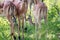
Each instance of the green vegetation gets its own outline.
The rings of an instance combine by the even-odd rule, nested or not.
[[[46,0],[43,2],[45,2],[48,8],[48,22],[47,20],[48,25],[46,26],[45,27],[44,20],[45,19],[42,19],[42,23],[41,36],[42,34],[41,40],[59,40],[59,38],[60,34],[59,36],[60,30],[60,0]],[[10,31],[10,26],[8,20],[4,17],[0,17],[0,40],[11,40]],[[25,31],[25,40],[34,40],[34,33],[35,35],[34,30],[34,26],[30,26],[27,21],[26,24],[26,25],[28,29],[26,33]],[[49,32],[46,32],[47,31]]]

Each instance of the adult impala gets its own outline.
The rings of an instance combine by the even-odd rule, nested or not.
[[[41,28],[41,20],[43,16],[44,18],[44,20],[47,25],[47,6],[44,4],[46,3],[44,3],[40,0],[41,1],[37,0],[34,0],[34,7],[33,11],[35,12],[33,12],[35,23],[36,28],[35,26],[36,38],[36,40],[41,40],[37,38],[41,37],[41,34],[38,32]],[[39,34],[40,36],[38,36]]]
[[[4,13],[6,13],[6,16],[9,22],[10,22],[10,26],[11,26],[11,34],[13,36],[14,40],[16,40],[15,34],[14,33],[16,32],[14,31],[14,23],[12,19],[15,19],[18,18],[18,38],[20,40],[20,22],[21,22],[20,18],[22,17],[22,31],[23,33],[22,33],[22,40],[24,40],[24,21],[26,19],[26,12],[27,12],[28,4],[27,0],[12,0],[10,1],[10,0],[4,0],[4,2],[3,2],[3,6],[1,5],[0,6],[3,7],[3,11],[4,11]],[[11,11],[10,8],[13,7],[13,10]],[[12,18],[12,15],[15,16]],[[16,18],[13,18],[16,17]],[[14,7],[16,7],[14,8]],[[11,14],[13,14],[11,15]],[[11,13],[12,12],[12,13]]]

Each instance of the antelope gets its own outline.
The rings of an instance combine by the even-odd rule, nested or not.
[[[11,37],[15,39],[12,40],[16,40],[16,38],[14,34],[14,22],[13,24],[11,13],[9,12],[9,8],[12,4],[10,3],[14,2],[9,0],[4,0],[2,8],[3,8],[3,14],[4,12],[7,19],[10,23],[11,31]],[[1,6],[1,5],[0,4],[0,6]]]
[[[20,26],[20,15],[22,18],[22,40],[24,40],[24,21],[26,21],[26,13],[28,8],[28,4],[27,0],[22,0],[22,1],[18,6],[17,10],[19,11],[17,11],[18,13],[17,17],[18,15],[18,23],[19,21],[18,26]],[[16,6],[17,8],[17,5]],[[20,33],[20,32],[19,31],[19,33]]]
[[[20,19],[22,16],[22,40],[24,40],[24,21],[26,18],[26,14],[28,6],[28,4],[27,0],[11,0],[13,1],[8,0],[4,0],[3,5],[4,3],[3,8],[3,12],[6,13],[6,16],[9,22],[10,22],[11,30],[11,35],[14,39],[15,40],[16,40],[16,38],[14,34],[15,30],[14,32],[14,22],[12,20],[11,12],[8,12],[11,10],[8,8],[13,7],[16,7],[13,9],[13,13],[12,13],[14,17],[17,17],[14,19],[18,18],[18,39],[20,40],[20,25],[21,19]],[[1,5],[0,4],[0,6],[1,6]],[[12,5],[13,5],[14,6],[12,6]]]
[[[39,34],[38,30],[39,31],[40,28],[41,30],[41,20],[43,16],[44,18],[44,20],[47,25],[47,6],[44,4],[46,3],[44,3],[40,0],[41,1],[37,0],[34,0],[34,5],[33,12],[35,23],[36,28],[35,26],[35,31],[36,35],[35,33],[36,37],[36,40],[40,40],[41,36],[41,34]]]

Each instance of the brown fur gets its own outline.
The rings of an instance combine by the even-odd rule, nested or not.
[[[9,8],[11,5],[12,2],[14,6],[15,4],[15,10],[13,14],[14,14],[14,16],[18,18],[18,34],[20,38],[20,21],[21,23],[20,17],[22,17],[22,27],[23,31],[22,29],[23,33],[22,36],[23,36],[22,40],[24,40],[24,21],[26,18],[26,14],[28,6],[27,0],[24,1],[24,0],[21,1],[19,0],[19,2],[17,2],[18,0],[11,1],[5,0],[4,3],[3,7],[1,4],[0,7],[1,8],[3,8],[3,12],[6,13],[6,16],[8,20],[10,23],[11,31],[11,35],[13,32],[13,36],[12,34],[13,37],[15,32],[14,29],[14,22],[12,21],[12,17],[10,13],[12,12],[9,12]]]
[[[47,6],[45,5],[46,4],[38,0],[34,0],[35,5],[34,6],[34,10],[33,11],[35,12],[33,12],[35,23],[36,28],[35,26],[36,38],[36,40],[40,40],[41,36],[41,35],[42,34],[38,33],[41,28],[41,19],[44,17],[45,24],[47,24]],[[38,37],[38,35],[39,35],[39,36]]]

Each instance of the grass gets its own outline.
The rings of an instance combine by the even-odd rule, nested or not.
[[[57,32],[58,34],[57,30],[58,32],[58,27],[55,27],[57,23],[55,25],[51,25],[54,24],[49,21],[48,24],[48,26],[45,26],[42,20],[42,29],[40,29],[41,31],[40,32],[41,36],[41,40],[48,40],[46,39],[51,40],[59,40],[57,36],[56,35]],[[9,36],[10,34],[10,28],[8,20],[4,17],[0,17],[0,40],[11,40],[11,36]],[[28,27],[27,32],[24,32],[25,38],[25,40],[35,40],[35,37],[34,39],[35,36],[34,37],[35,34],[35,30],[34,29],[35,27],[30,25],[28,22],[27,20],[26,25],[27,29]],[[47,30],[45,29],[49,28],[48,31],[48,32],[46,32]],[[20,34],[22,38],[22,31]],[[16,32],[16,37],[17,35],[17,30]],[[50,26],[49,27],[49,25],[50,25]]]

